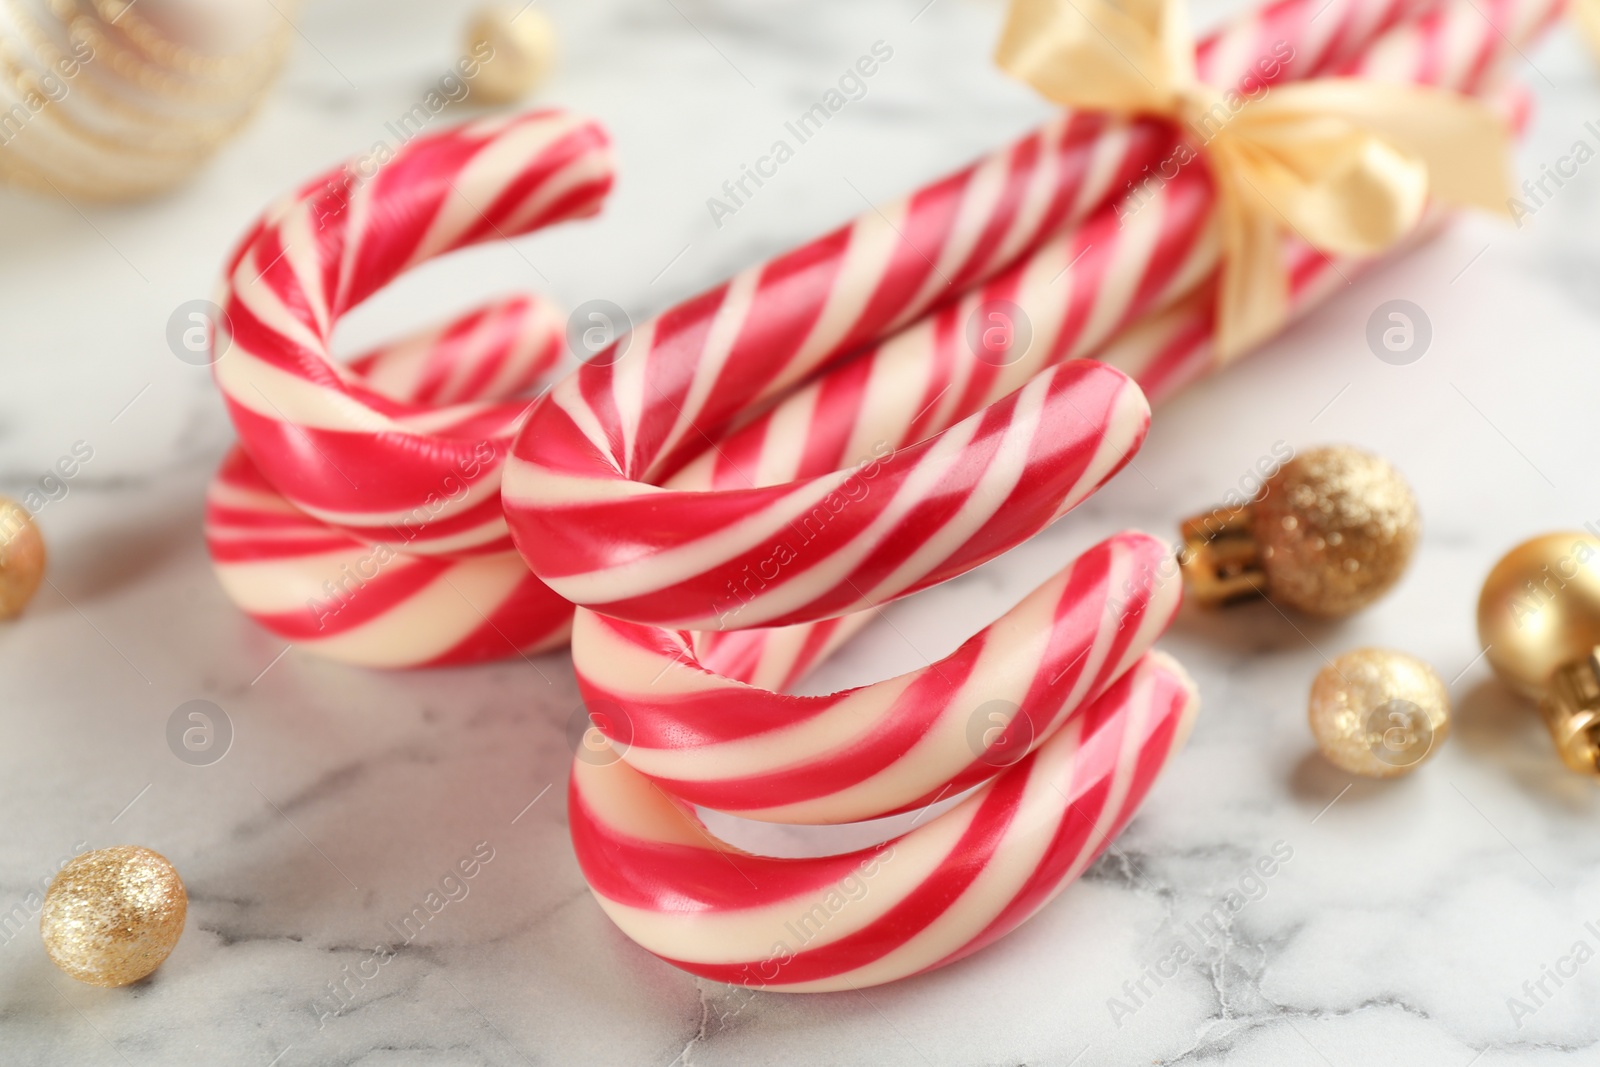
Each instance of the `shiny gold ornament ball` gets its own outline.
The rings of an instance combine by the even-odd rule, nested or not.
[[[1483,586],[1478,605],[1478,633],[1489,663],[1502,679],[1528,696],[1539,697],[1557,668],[1585,660],[1600,643],[1600,540],[1584,532],[1557,532],[1536,537],[1513,548],[1492,569]]]
[[[1349,773],[1374,778],[1389,778],[1409,772],[1435,752],[1448,735],[1450,714],[1448,689],[1426,662],[1402,653],[1369,647],[1340,656],[1318,674],[1312,686],[1308,710],[1310,725],[1319,749],[1328,760]]]
[[[36,592],[42,580],[46,561],[45,546],[39,531],[28,511],[15,501],[0,496],[0,620],[19,615]]]
[[[1382,595],[1399,579],[1410,559],[1421,529],[1415,497],[1397,471],[1382,458],[1349,446],[1329,446],[1306,451],[1284,465],[1268,482],[1263,497],[1254,504],[1253,533],[1259,545],[1268,594],[1275,601],[1316,616],[1341,617],[1354,613]]]
[[[64,866],[47,891],[41,915],[41,930],[47,955],[62,971],[81,982],[104,987],[124,986],[151,974],[171,954],[184,928],[188,897],[175,868],[160,854],[138,846],[118,846],[85,853]]]
[[[556,36],[550,21],[539,11],[520,3],[491,4],[479,9],[471,21],[466,35],[467,55],[480,63],[480,68],[472,83],[472,92],[482,103],[497,105],[513,103],[527,96],[543,81],[553,67],[556,54]]]

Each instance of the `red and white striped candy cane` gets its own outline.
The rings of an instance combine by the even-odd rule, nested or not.
[[[941,796],[955,796],[1017,761],[1124,673],[1165,630],[1180,601],[1181,582],[1150,580],[1169,565],[1170,547],[1147,534],[1123,533],[1096,545],[949,656],[904,676],[827,696],[789,697],[720,674],[713,656],[700,657],[694,635],[578,611],[573,641],[574,661],[585,703],[624,760],[678,800],[757,820],[790,823],[841,823],[868,820],[927,805]],[[993,723],[975,711],[986,706],[999,717]]]
[[[448,666],[539,653],[566,643],[572,608],[533,575],[514,551],[454,559],[401,554],[387,545],[363,543],[296,508],[270,485],[241,448],[230,451],[209,487],[205,517],[207,545],[219,580],[229,597],[256,622],[299,647],[334,660],[370,667]]]
[[[943,814],[880,846],[838,856],[785,860],[752,855],[714,837],[690,810],[622,761],[575,761],[569,792],[569,818],[576,854],[600,905],[629,938],[675,966],[715,980],[792,993],[858,989],[944,966],[998,939],[1038,911],[1083,871],[1122,829],[1190,728],[1197,704],[1194,688],[1179,666],[1161,653],[1150,653],[1036,751]]]
[[[484,120],[409,142],[368,178],[354,167],[338,168],[270,212],[242,242],[226,271],[220,302],[230,334],[214,369],[243,447],[271,485],[301,510],[362,540],[403,544],[408,554],[458,557],[509,550],[498,498],[501,455],[527,406],[527,398],[455,399],[450,388],[402,399],[331,357],[331,337],[341,317],[403,272],[440,255],[483,241],[503,239],[597,211],[613,180],[609,141],[599,125],[563,113],[544,111],[509,119]],[[523,334],[539,355],[560,350],[561,320],[551,315],[541,328]],[[471,397],[476,383],[463,374],[451,388]]]
[[[1120,214],[1114,202],[1005,272],[931,312],[916,323],[805,384],[742,425],[678,472],[667,484],[674,489],[726,489],[777,484],[800,476],[802,470],[833,469],[881,442],[896,448],[922,439],[1002,399],[1051,366],[1091,355],[1141,316],[1170,307],[1209,281],[1218,263],[1217,233],[1213,223],[1214,198],[1209,173],[1200,165],[1180,170],[1136,211]]]
[[[863,440],[912,441],[976,407],[1056,360],[1055,319],[1036,330],[1032,348],[999,370],[975,355],[953,326],[936,331],[930,324],[947,315],[948,308],[883,345],[838,368],[742,428],[676,476],[670,484],[677,489],[781,482],[801,467],[858,448]],[[1053,315],[1080,296],[1073,273],[1081,268],[1086,301],[1122,300],[1161,274],[1163,268],[1143,269],[1147,260],[1120,258],[1108,251],[1099,263],[1079,258],[1098,246],[1114,250],[1121,232],[1109,232],[1111,208],[1073,234],[1076,244],[1048,248],[962,300],[956,322],[966,317],[968,305],[1031,288],[1010,275],[1033,276],[1035,283],[1070,278],[1057,307],[1035,298],[1031,305]],[[1355,72],[1371,76],[1416,74],[1424,69],[1414,57],[1448,55],[1442,43],[1448,41],[1481,58],[1481,46],[1500,44],[1500,60],[1549,21],[1536,10],[1501,5],[1488,22],[1463,6],[1441,11],[1383,41]],[[1214,294],[1208,285],[1172,308],[1123,333],[1105,350],[1104,357],[1168,390],[1193,374],[1196,365],[1162,357],[1207,351]],[[1353,271],[1355,264],[1332,264],[1302,244],[1290,249],[1297,308],[1303,308],[1330,290],[1327,283]],[[1459,70],[1463,89],[1478,89],[1490,83],[1492,65],[1447,63],[1433,70]],[[1136,213],[1119,220],[1129,231],[1162,214],[1164,198],[1185,178],[1181,176]],[[1064,321],[1081,322],[1093,316],[1081,311]],[[695,801],[715,808],[723,805],[696,794]],[[1161,222],[1168,230],[1182,234],[1189,227]],[[1153,247],[1154,241],[1134,236],[1135,246]],[[895,396],[891,381],[914,399]],[[1214,248],[1197,246],[1214,260]],[[605,699],[604,687],[595,687],[597,699]],[[944,403],[940,393],[959,398]]]
[[[532,575],[514,550],[453,559],[408,553],[407,542],[425,533],[434,513],[468,493],[467,483],[495,458],[491,445],[484,443],[449,485],[416,512],[405,541],[369,544],[304,512],[279,493],[240,447],[230,451],[208,492],[205,526],[209,552],[224,590],[239,607],[267,629],[302,648],[331,659],[375,667],[445,666],[543,652],[566,642],[572,608]],[[523,396],[559,361],[562,317],[542,298],[516,296],[491,303],[444,325],[369,352],[347,365],[369,388],[399,403],[442,404],[508,400]]]
[[[1055,521],[1121,469],[1141,442],[1148,426],[1148,407],[1136,384],[1105,365],[1080,360],[1050,368],[1004,399],[933,437],[853,468],[773,486],[696,492],[657,487],[644,480],[675,435],[659,432],[684,393],[703,388],[697,373],[671,390],[641,379],[655,369],[646,342],[609,365],[590,364],[557,385],[531,412],[506,466],[505,501],[513,535],[535,574],[568,600],[613,617],[685,629],[780,626],[860,611],[955,577],[1019,544]],[[742,366],[751,394],[763,392],[768,382]],[[656,329],[669,328],[671,312]],[[703,373],[718,373],[708,360]]]

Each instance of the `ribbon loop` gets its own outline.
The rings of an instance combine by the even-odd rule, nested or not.
[[[1182,18],[1182,6],[1169,0],[1079,0],[1075,3],[1056,0],[1015,0],[995,53],[997,64],[1056,104],[1077,109],[1164,113],[1174,109],[1179,92],[1194,80],[1192,42]]]
[[[1255,212],[1279,217],[1285,226],[1322,251],[1352,256],[1377,255],[1411,230],[1422,214],[1428,191],[1428,168],[1422,161],[1348,122],[1324,116],[1286,123],[1268,122],[1237,137],[1239,164],[1228,177],[1241,199]]]

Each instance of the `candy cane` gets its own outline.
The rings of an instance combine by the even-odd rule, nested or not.
[[[1048,367],[1092,354],[1139,317],[1171,306],[1210,280],[1218,261],[1217,235],[1211,221],[1215,202],[1208,171],[1191,165],[1151,195],[1139,210],[1119,214],[1120,204],[1108,204],[1078,227],[1049,242],[1019,264],[798,389],[743,424],[674,475],[667,485],[685,490],[774,485],[815,469],[832,470],[881,441],[895,448],[919,440],[1002,399]]]
[[[786,696],[727,678],[698,656],[693,636],[578,611],[573,640],[575,667],[590,715],[604,721],[621,757],[679,800],[753,819],[791,823],[840,823],[882,817],[958,794],[1021,758],[1125,672],[1165,629],[1180,601],[1180,582],[1151,580],[1166,568],[1170,549],[1156,538],[1128,532],[1093,547],[951,655],[911,674],[849,691],[816,697]],[[975,718],[973,710],[989,704],[1003,722]]]
[[[599,904],[628,937],[673,965],[710,979],[793,993],[851,989],[891,981],[950,963],[1009,933],[1076,879],[1122,829],[1190,728],[1197,704],[1193,685],[1173,660],[1152,652],[1035,752],[940,816],[878,847],[810,860],[754,856],[715,838],[689,810],[622,761],[575,761],[569,792],[569,818],[576,855]]]
[[[437,256],[484,240],[501,239],[597,211],[613,180],[607,137],[596,124],[547,110],[507,120],[486,120],[407,144],[368,178],[355,166],[337,169],[270,213],[243,241],[226,273],[221,301],[230,341],[214,368],[243,447],[270,483],[299,509],[362,540],[404,543],[407,553],[457,557],[508,550],[498,498],[500,457],[527,406],[527,399],[398,399],[331,359],[330,338],[341,317],[401,273]],[[560,328],[555,321],[525,336],[534,347],[559,345]],[[417,532],[419,512],[426,516],[426,529]]]
[[[450,499],[448,490],[416,510],[405,540],[371,545],[304,512],[278,492],[241,448],[226,457],[209,490],[205,524],[208,547],[224,591],[255,621],[286,640],[325,657],[366,666],[395,667],[451,665],[546,651],[565,642],[570,625],[571,607],[534,577],[514,551],[452,559],[408,553],[407,542],[425,534],[433,515]],[[525,394],[560,359],[561,316],[542,299],[519,296],[496,301],[451,322],[365,354],[347,366],[369,388],[401,403],[442,404],[499,400]],[[453,487],[457,497],[466,492],[467,481],[494,458],[487,446],[466,461]]]
[[[234,448],[225,459],[208,492],[205,522],[207,545],[223,589],[254,621],[298,646],[331,659],[371,667],[447,666],[543,652],[564,644],[570,627],[571,607],[534,577],[514,552],[455,559],[401,554],[388,546],[362,543],[297,509],[273,489],[242,449]]]

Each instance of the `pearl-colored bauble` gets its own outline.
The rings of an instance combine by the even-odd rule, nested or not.
[[[9,0],[0,6],[0,44],[10,76],[0,78],[0,111],[8,119],[0,145],[0,179],[54,197],[123,201],[165,192],[193,175],[203,161],[251,117],[275,77],[294,34],[297,0]]]
[[[544,14],[530,5],[515,3],[497,3],[480,8],[471,21],[466,36],[467,55],[481,65],[472,82],[472,92],[479,102],[492,105],[511,104],[523,99],[543,82],[553,67],[557,51],[555,30]]]
[[[264,0],[137,0],[134,10],[161,36],[176,45],[205,56],[226,56],[247,52],[266,37],[285,29],[285,15],[294,11],[293,6],[280,4],[282,13]]]

